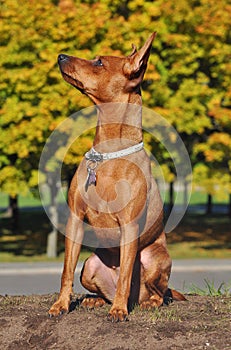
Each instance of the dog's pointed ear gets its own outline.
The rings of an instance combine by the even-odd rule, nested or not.
[[[148,59],[150,54],[153,41],[156,35],[155,31],[148,39],[143,46],[138,52],[133,44],[133,49],[132,53],[128,56],[128,60],[125,64],[124,67],[124,71],[125,75],[130,79],[128,80],[136,79],[140,76],[140,82],[141,82],[145,71],[147,66]]]
[[[131,53],[128,57],[132,57],[136,52],[137,54],[137,49],[135,45],[133,43],[132,45],[132,49],[133,49]]]

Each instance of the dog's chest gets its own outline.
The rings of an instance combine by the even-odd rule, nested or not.
[[[90,174],[87,169],[86,162],[82,162],[78,170],[78,188],[86,209],[86,217],[93,227],[103,227],[116,229],[120,227],[122,222],[130,222],[138,217],[146,205],[147,193],[147,179],[142,170],[137,165],[135,161],[132,162],[130,156],[129,160],[125,159],[118,159],[106,161],[101,163],[94,169],[94,173]],[[89,183],[86,189],[86,181]]]

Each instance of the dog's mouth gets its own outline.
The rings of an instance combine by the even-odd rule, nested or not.
[[[83,93],[84,92],[84,88],[82,83],[78,80],[74,78],[70,75],[65,72],[60,68],[62,75],[65,81],[67,82],[79,90]]]

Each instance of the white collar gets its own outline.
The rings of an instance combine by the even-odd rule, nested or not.
[[[119,151],[107,153],[102,153],[98,152],[92,147],[90,151],[89,151],[85,154],[85,158],[88,160],[91,160],[95,162],[114,159],[126,156],[134,153],[139,151],[144,148],[142,147],[144,146],[143,142],[140,142],[140,143],[125,149]]]

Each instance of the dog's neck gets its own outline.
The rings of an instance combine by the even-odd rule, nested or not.
[[[116,102],[97,105],[98,113],[98,119],[95,137],[93,145],[96,150],[100,152],[111,152],[121,150],[136,144],[142,141],[142,105],[141,96],[138,94],[131,94],[128,99],[123,102]]]

